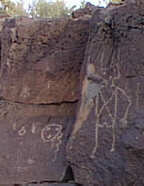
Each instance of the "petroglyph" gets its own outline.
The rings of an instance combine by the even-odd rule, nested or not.
[[[57,154],[59,150],[60,146],[62,143],[62,139],[63,135],[62,130],[62,126],[58,124],[50,124],[48,125],[44,128],[41,130],[41,139],[42,139],[44,143],[51,143],[51,147],[56,149],[55,150],[55,152],[54,150],[55,154],[54,157],[52,161],[55,161],[57,157]]]
[[[127,120],[129,112],[129,110],[132,104],[132,102],[130,98],[127,94],[125,90],[116,85],[116,80],[119,80],[121,75],[120,74],[119,66],[117,65],[116,64],[117,72],[117,76],[113,77],[114,78],[110,77],[111,81],[110,87],[106,87],[106,88],[110,88],[112,89],[112,93],[108,100],[106,101],[103,95],[102,91],[101,89],[99,93],[96,97],[95,100],[96,105],[95,110],[96,123],[95,130],[95,145],[92,152],[91,157],[94,158],[98,148],[99,140],[99,128],[111,128],[112,130],[112,143],[111,152],[115,151],[116,135],[116,123],[118,119],[118,101],[120,93],[123,97],[125,97],[128,103],[128,105],[127,105],[123,116],[120,120],[120,121],[123,125],[123,127],[126,127],[127,125]],[[109,117],[111,120],[111,125],[105,126],[108,124],[106,123],[100,124],[100,118],[104,110],[105,108],[107,112]],[[114,113],[111,112],[109,107],[108,105],[114,98]],[[101,99],[103,103],[101,107],[99,104],[99,100]]]
[[[36,132],[36,130],[37,126],[36,128],[37,124],[38,123],[32,123],[32,134],[35,134]]]
[[[18,131],[19,136],[24,136],[26,134],[26,130],[24,126]]]
[[[60,146],[62,143],[63,134],[62,129],[63,129],[62,125],[58,124],[49,124],[45,126],[45,127],[41,129],[40,127],[41,123],[37,122],[33,123],[32,124],[31,129],[26,128],[26,126],[22,126],[20,130],[18,130],[18,134],[19,136],[23,136],[26,135],[27,132],[30,131],[30,133],[34,135],[40,131],[40,139],[41,139],[43,143],[49,143],[50,147],[54,151],[54,155],[53,160],[54,161],[56,160],[57,154],[60,148]],[[14,131],[15,129],[16,131],[15,124],[12,126]]]
[[[62,126],[58,124],[50,124],[46,126],[41,130],[41,139],[42,139],[44,143],[53,142],[59,138],[59,136],[62,136]]]
[[[87,77],[83,80],[82,99],[80,108],[73,133],[72,135],[73,139],[74,139],[77,133],[87,119],[90,113],[94,106],[95,104],[95,116],[96,120],[95,125],[95,143],[94,147],[92,151],[91,157],[94,158],[98,148],[99,142],[99,128],[104,128],[111,129],[112,131],[112,143],[110,151],[112,152],[115,151],[116,137],[116,124],[119,120],[123,127],[127,127],[127,120],[130,108],[132,104],[130,97],[125,90],[126,88],[124,89],[118,86],[117,83],[121,76],[120,71],[119,65],[117,63],[114,67],[115,72],[114,70],[115,75],[114,76],[110,76],[108,80],[105,79],[95,72],[95,68],[93,64],[89,64],[87,68]],[[120,95],[126,99],[127,105],[126,107],[122,118],[118,119],[118,112],[120,97]],[[110,123],[104,122],[101,123],[101,119],[100,119],[104,111],[108,114],[108,118]],[[110,89],[112,93],[111,94],[108,99],[104,96],[103,91],[105,89]],[[114,99],[114,103],[113,107],[114,111],[112,112],[110,108],[109,104],[113,105],[113,101]],[[101,100],[101,105],[100,103]]]

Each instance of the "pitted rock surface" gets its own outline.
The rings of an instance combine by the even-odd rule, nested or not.
[[[12,18],[6,20],[2,28],[1,37],[1,47],[0,92],[1,96],[0,105],[0,134],[1,138],[0,143],[0,183],[5,184],[17,184],[47,181],[51,183],[61,183],[65,177],[69,166],[66,157],[66,145],[70,136],[75,119],[77,104],[79,97],[79,87],[80,71],[88,38],[89,30],[89,18],[74,20],[68,18],[52,20],[48,19],[32,19],[25,17],[19,17],[14,19]]]
[[[82,83],[81,100],[79,104],[79,109],[73,132],[68,147],[68,157],[73,169],[76,181],[85,186],[109,186],[124,185],[122,186],[135,185],[140,186],[144,185],[144,174],[143,170],[144,166],[143,155],[144,151],[143,146],[143,115],[142,111],[144,108],[144,83],[144,66],[143,64],[144,54],[143,50],[144,46],[144,25],[143,8],[136,6],[133,4],[127,4],[114,8],[109,8],[96,11],[92,19],[89,40],[87,48],[84,66],[82,74]],[[137,113],[141,111],[141,115]]]
[[[1,101],[0,104],[0,134],[1,138],[0,143],[0,183],[5,184],[16,184],[36,182],[38,183],[42,181],[57,182],[63,181],[67,171],[69,165],[66,159],[66,150],[65,150],[68,139],[71,133],[72,127],[75,119],[75,115],[76,103],[69,103],[58,105],[27,105],[9,102]]]
[[[89,31],[89,18],[74,20],[69,18],[52,20],[47,19],[45,20],[35,20],[23,17],[24,18],[10,19],[5,22],[2,33],[1,75],[0,82],[0,94],[4,99],[16,102],[31,104],[47,104],[52,103],[73,102],[79,99],[79,75],[84,56],[84,52],[86,47]]]
[[[15,19],[9,19],[3,24],[0,37],[1,46],[0,93],[0,184],[7,184],[23,186],[120,186],[144,186],[144,180],[144,82],[144,54],[143,50],[144,46],[144,4],[142,0],[135,0],[131,1],[127,0],[124,4],[105,8],[97,8],[90,4],[84,9],[77,10],[72,18],[57,19],[53,20],[49,19],[32,19],[25,17],[19,17]]]

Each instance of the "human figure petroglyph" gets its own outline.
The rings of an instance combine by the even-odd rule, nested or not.
[[[120,94],[125,97],[128,103],[128,104],[126,107],[123,117],[119,120],[121,124],[125,127],[127,126],[127,121],[129,110],[132,104],[132,102],[130,98],[124,89],[120,88],[117,84],[116,86],[116,81],[120,79],[121,76],[118,64],[116,64],[116,67],[117,75],[113,77],[110,77],[109,82],[110,85],[107,87],[102,87],[100,90],[98,95],[94,98],[95,100],[96,107],[95,108],[95,115],[96,119],[95,132],[95,145],[92,152],[91,157],[94,158],[98,148],[99,140],[99,128],[111,128],[112,130],[112,143],[111,152],[115,151],[116,135],[116,123],[118,119],[118,99]],[[107,123],[105,123],[101,124],[100,119],[101,116],[104,110],[105,108],[107,113],[108,113],[108,117],[109,117],[111,121],[111,125],[107,125]],[[103,88],[111,88],[112,90],[112,94],[106,101],[105,98],[102,91]],[[108,105],[114,98],[114,113],[111,112],[109,107]],[[101,98],[103,104],[100,107],[99,102]]]
[[[88,64],[87,71],[87,77],[84,79],[83,83],[82,96],[82,100],[79,112],[73,132],[72,136],[74,140],[77,133],[87,119],[91,111],[94,107],[95,104],[95,115],[96,119],[95,126],[95,145],[92,151],[91,157],[94,158],[98,148],[99,142],[99,129],[102,128],[107,128],[112,130],[112,145],[110,150],[111,152],[115,151],[116,135],[116,124],[118,120],[125,128],[127,125],[127,120],[129,112],[129,110],[132,104],[130,97],[125,90],[127,88],[121,88],[121,87],[117,85],[118,81],[121,77],[119,65],[115,64],[113,68],[115,70],[114,74],[107,79],[103,78],[104,77],[98,74],[97,74],[95,70],[95,66],[92,64]],[[118,111],[119,105],[118,101],[120,100],[120,95],[126,99],[127,105],[124,112],[123,116],[119,120],[118,117]],[[100,118],[105,110],[108,115],[109,123],[105,122],[101,123]],[[105,89],[109,89],[111,90],[111,94],[107,99],[103,92]],[[109,104],[111,104],[114,99],[114,110],[113,114],[110,109]],[[105,75],[108,73],[104,72],[104,74]],[[102,67],[104,71],[105,67]],[[101,100],[101,105],[100,103]]]

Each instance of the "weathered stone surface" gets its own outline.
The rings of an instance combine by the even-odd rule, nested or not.
[[[89,31],[89,18],[82,18],[74,20],[68,18],[53,20],[35,20],[25,17],[20,17],[16,19],[9,19],[4,23],[1,35],[1,49],[0,94],[1,98],[0,105],[0,173],[0,183],[5,184],[40,183],[45,181],[53,183],[61,183],[67,174],[69,167],[66,157],[66,153],[65,148],[72,129],[75,118],[76,107],[79,96],[79,82],[81,65],[83,61],[85,48],[87,43]]]
[[[74,122],[75,117],[75,113],[76,103],[65,103],[58,105],[30,105],[10,103],[1,101],[0,104],[0,170],[0,184],[16,184],[46,181],[55,182],[61,182],[64,178],[68,168],[68,164],[66,160],[66,153],[65,148],[72,129],[72,125]]]
[[[15,186],[12,184],[3,184],[1,185],[0,186]]]
[[[3,25],[6,19],[9,18],[9,15],[5,14],[0,14],[0,62],[1,60],[1,34],[3,27]]]
[[[64,183],[46,183],[42,184],[29,184],[26,186],[78,186],[76,184]]]
[[[144,138],[143,132],[144,110],[144,56],[144,22],[143,9],[132,4],[122,6],[111,9],[105,9],[96,11],[92,19],[90,35],[85,60],[86,66],[82,74],[82,93],[79,109],[72,136],[67,149],[68,153],[68,157],[73,169],[76,181],[77,182],[86,186],[127,186],[129,185],[144,186],[144,146],[143,142]]]
[[[84,57],[84,53],[87,42],[89,30],[89,18],[74,20],[69,18],[53,20],[34,20],[24,17],[22,18],[7,20],[3,28],[2,35],[2,52],[0,86],[0,94],[4,99],[16,102],[38,104],[58,103],[65,102],[72,102],[78,100],[79,84],[79,74]]]
[[[97,7],[92,4],[88,2],[87,1],[85,8],[81,8],[72,12],[72,18],[78,18],[86,16],[92,16],[94,12],[98,7]]]

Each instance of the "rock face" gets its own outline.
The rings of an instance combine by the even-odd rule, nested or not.
[[[43,104],[67,102],[75,102],[78,98],[79,74],[88,37],[89,27],[89,19],[81,19],[75,20],[69,19],[47,20],[33,20],[28,18],[11,19],[6,22],[3,29],[2,40],[2,47],[1,76],[0,85],[1,83],[0,94],[4,99],[27,104]]]
[[[63,180],[67,172],[68,166],[66,159],[66,155],[65,148],[72,129],[72,125],[75,119],[75,112],[76,104],[74,103],[65,104],[57,105],[47,105],[43,106],[35,105],[25,105],[6,102],[1,101],[0,110],[0,137],[1,135],[0,148],[1,153],[0,156],[1,161],[0,164],[0,183],[7,184],[24,183],[46,181],[53,181],[59,182]]]
[[[89,18],[74,20],[69,18],[53,20],[35,20],[24,17],[14,19],[8,19],[4,24],[1,35],[1,58],[0,81],[0,140],[0,184],[7,184],[37,183],[44,182],[56,183],[65,182],[68,173],[72,177],[68,163],[66,159],[66,145],[70,136],[75,118],[77,102],[79,98],[79,89],[80,71],[89,34]]]
[[[144,143],[143,145],[144,136],[143,132],[144,110],[144,62],[143,64],[144,54],[143,50],[144,46],[144,20],[142,7],[138,7],[133,4],[129,4],[118,7],[105,9],[96,11],[92,19],[88,46],[86,53],[85,61],[82,73],[82,83],[81,100],[79,105],[79,109],[73,132],[67,148],[68,153],[67,155],[73,169],[76,181],[85,186],[113,186],[124,185],[122,186],[135,185],[140,186],[144,185],[144,174],[143,170],[144,166]]]
[[[88,3],[85,9],[78,10],[73,14],[73,18],[68,18],[52,20],[34,20],[26,17],[22,17],[15,19],[8,19],[3,25],[0,37],[1,43],[0,94],[0,184],[21,184],[21,186],[76,186],[80,185],[85,186],[144,186],[144,84],[144,54],[143,50],[144,46],[144,16],[143,1],[139,0],[127,1],[120,6],[110,6],[106,9],[102,8],[97,8]]]

